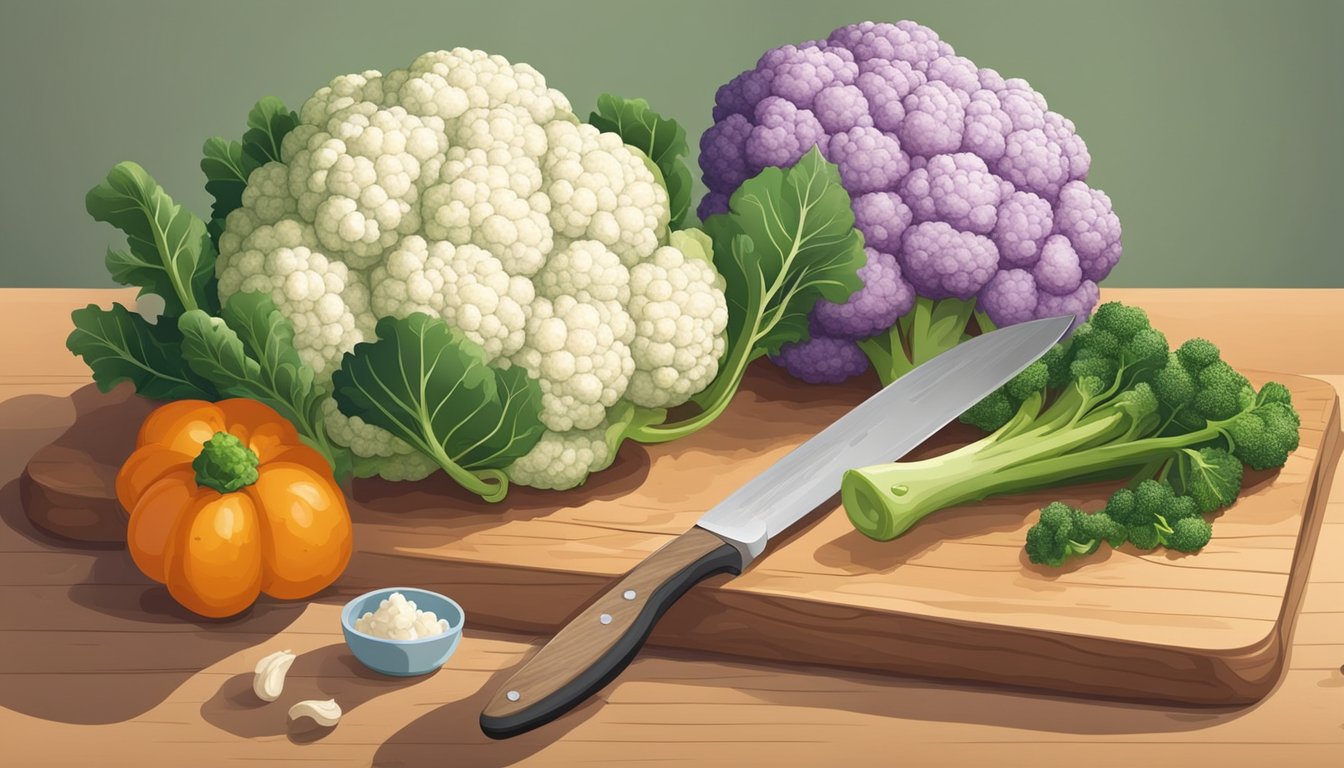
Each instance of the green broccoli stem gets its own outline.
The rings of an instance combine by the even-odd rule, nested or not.
[[[892,540],[929,515],[939,510],[1001,494],[1023,492],[1074,482],[1081,476],[1101,476],[1122,471],[1132,472],[1169,457],[1187,447],[1225,436],[1222,423],[1209,423],[1205,428],[1178,436],[1133,438],[1156,424],[1140,425],[1122,408],[1102,407],[1066,427],[1042,433],[1034,428],[1002,440],[996,433],[955,451],[921,461],[884,464],[846,471],[842,484],[842,500],[848,515],[857,529],[875,540]]]

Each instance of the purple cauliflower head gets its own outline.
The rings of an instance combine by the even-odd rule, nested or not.
[[[807,381],[834,381],[863,371],[857,340],[883,334],[920,299],[973,301],[983,316],[1000,326],[1051,315],[1074,314],[1081,324],[1098,301],[1098,286],[1121,258],[1121,227],[1108,196],[1085,183],[1092,157],[1072,121],[1049,109],[1046,99],[1021,78],[1006,78],[959,55],[932,30],[909,20],[893,24],[866,22],[840,27],[824,39],[774,49],[717,91],[713,126],[701,137],[700,163],[708,193],[698,206],[701,219],[726,211],[734,189],[767,166],[789,167],[815,145],[838,168],[866,246],[865,287],[842,304],[819,300],[811,316],[812,341],[784,346],[774,360]]]

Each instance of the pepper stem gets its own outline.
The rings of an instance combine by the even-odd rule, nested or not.
[[[221,431],[216,433],[203,444],[201,451],[192,463],[197,485],[211,488],[221,493],[231,493],[254,483],[258,477],[257,467],[259,462],[258,456],[238,438],[227,432]]]

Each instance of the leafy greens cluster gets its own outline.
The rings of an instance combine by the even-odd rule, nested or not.
[[[108,251],[106,264],[113,279],[163,298],[165,309],[155,323],[117,302],[109,310],[92,305],[75,311],[67,347],[87,362],[101,391],[128,380],[142,396],[159,400],[249,398],[270,406],[294,425],[304,440],[327,459],[338,479],[351,473],[351,454],[328,435],[321,405],[333,393],[317,382],[313,369],[302,362],[294,344],[294,330],[266,292],[236,293],[221,305],[215,283],[217,243],[223,220],[239,206],[250,172],[277,158],[285,134],[297,124],[297,115],[269,96],[252,109],[242,141],[207,140],[201,165],[215,201],[208,224],[172,200],[143,168],[132,162],[118,163],[86,197],[87,212],[127,234],[128,248]],[[378,342],[357,345],[335,378],[336,398],[350,410],[412,442],[466,488],[489,500],[501,499],[509,486],[499,468],[527,452],[540,437],[539,387],[519,369],[501,372],[485,364],[482,349],[440,320],[420,314],[403,319],[386,318],[377,325]]]

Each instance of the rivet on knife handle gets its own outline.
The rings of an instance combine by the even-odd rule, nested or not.
[[[505,738],[530,730],[560,716],[614,679],[631,661],[662,614],[693,585],[714,574],[741,571],[743,558],[738,549],[714,534],[699,528],[692,528],[648,557],[573,619],[497,691],[480,716],[482,732],[493,738]]]

